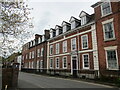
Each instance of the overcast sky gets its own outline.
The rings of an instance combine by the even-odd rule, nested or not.
[[[66,21],[69,22],[71,16],[73,16],[79,19],[79,15],[82,10],[88,13],[89,14],[90,14],[94,13],[94,9],[90,6],[92,5],[99,1],[100,0],[30,0],[29,2],[29,6],[33,9],[31,13],[32,17],[34,17],[33,21],[34,25],[33,33],[34,32],[36,34],[44,34],[44,30],[46,29],[55,28],[55,25],[61,25],[62,23],[62,21]]]

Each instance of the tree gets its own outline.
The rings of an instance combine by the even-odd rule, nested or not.
[[[9,0],[1,0],[0,3],[0,52],[1,50],[0,55],[3,55],[4,57],[9,55],[12,54],[15,50],[19,49],[19,48],[24,42],[24,41],[28,39],[32,34],[29,30],[29,28],[33,28],[33,24],[31,22],[32,18],[30,16],[30,11],[33,9],[30,9],[25,1],[15,0],[17,1]]]

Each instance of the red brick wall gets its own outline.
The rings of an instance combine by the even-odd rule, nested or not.
[[[120,24],[119,26],[120,18],[120,13],[119,11],[120,7],[120,3],[114,2],[111,3],[112,11],[113,13],[107,16],[103,17],[101,17],[101,8],[100,6],[95,8],[95,17],[96,23],[97,35],[98,49],[98,53],[99,61],[100,69],[106,69],[106,57],[104,47],[113,46],[118,46],[118,51],[117,49],[118,53],[118,57],[119,63],[120,65],[120,50],[119,52],[120,48],[119,50],[120,44],[119,45],[120,39]],[[115,36],[116,40],[108,41],[104,41],[104,36],[102,22],[107,20],[112,18],[113,18],[114,18],[113,22],[114,24],[114,28]]]

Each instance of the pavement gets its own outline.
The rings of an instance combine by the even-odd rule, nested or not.
[[[105,85],[94,83],[82,81],[74,80],[62,78],[58,78],[49,76],[45,76],[41,75],[33,74],[20,72],[19,75],[18,84],[18,88],[107,88],[105,89],[110,88],[114,88],[114,87],[106,85]]]
[[[2,89],[2,67],[0,67],[0,89]]]

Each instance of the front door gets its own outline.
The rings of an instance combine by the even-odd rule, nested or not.
[[[77,56],[72,56],[72,67],[73,77],[77,77]]]

